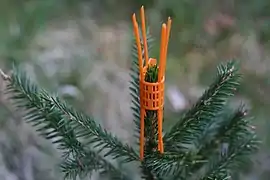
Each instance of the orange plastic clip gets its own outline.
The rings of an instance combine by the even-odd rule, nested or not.
[[[152,66],[157,64],[156,59],[150,58],[148,56],[148,50],[146,34],[145,20],[144,7],[142,6],[140,11],[142,26],[142,33],[144,53],[145,61],[145,66],[143,60],[141,42],[139,31],[138,22],[137,24],[135,13],[132,17],[134,30],[134,34],[136,39],[136,43],[138,51],[138,56],[140,75],[140,126],[140,159],[143,160],[144,152],[144,119],[146,110],[156,110],[158,113],[158,149],[162,154],[164,151],[163,145],[162,130],[163,115],[164,99],[164,88],[165,74],[166,60],[169,37],[171,26],[171,20],[169,17],[167,25],[162,23],[161,41],[160,52],[160,64],[158,67],[158,82],[154,83],[150,83],[145,81],[145,75],[148,66]]]

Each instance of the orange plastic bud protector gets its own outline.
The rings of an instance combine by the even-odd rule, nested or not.
[[[156,65],[156,59],[154,59],[150,58],[147,64],[148,65],[143,68],[143,76],[144,77],[140,78],[141,88],[141,108],[145,109],[146,110],[156,110],[163,109],[164,103],[164,96],[163,98],[164,90],[164,83],[165,77],[163,76],[162,80],[159,82],[154,83],[150,83],[145,81],[145,76],[148,66],[151,66]]]
[[[164,87],[167,50],[168,46],[169,37],[171,26],[171,20],[172,19],[168,18],[168,23],[162,25],[161,39],[160,54],[160,63],[157,67],[157,60],[152,58],[148,58],[148,49],[146,33],[145,16],[144,9],[142,5],[140,13],[142,25],[142,31],[141,29],[142,36],[142,40],[140,38],[139,26],[138,25],[135,14],[134,13],[132,17],[133,25],[133,29],[136,41],[137,48],[139,69],[140,75],[139,80],[140,78],[140,159],[143,160],[144,152],[144,143],[145,137],[144,133],[145,123],[145,119],[146,111],[157,111],[158,136],[158,149],[162,154],[164,151],[163,147],[162,130],[163,115],[164,97]],[[156,77],[155,81],[151,82],[146,82],[145,78],[149,67],[154,67],[155,65],[157,71],[158,77]],[[144,66],[143,59],[143,53],[144,51],[144,60],[146,62]],[[143,41],[143,51],[142,48],[142,43]]]

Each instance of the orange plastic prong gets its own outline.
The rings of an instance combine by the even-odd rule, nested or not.
[[[133,28],[136,41],[138,54],[139,67],[140,71],[140,76],[142,76],[143,66],[142,54],[142,50],[140,38],[138,24],[136,20],[136,17],[134,13],[132,17],[133,24]]]
[[[163,125],[162,121],[163,117],[163,109],[159,109],[158,112],[158,151],[159,149],[160,153],[164,153],[163,140],[162,127],[163,129],[162,125],[163,127],[162,123]]]
[[[165,56],[164,52],[165,54],[166,40],[166,24],[163,23],[162,25],[161,38],[160,53],[160,62],[159,66],[158,81],[160,82],[164,75],[164,69],[163,71],[164,67],[165,60]]]
[[[160,53],[160,60],[158,76],[158,81],[161,82],[161,81],[164,76],[165,69],[164,69],[166,54],[166,41],[167,29],[166,24],[162,24],[161,38]],[[162,154],[164,151],[163,147],[162,126],[163,110],[159,109],[158,112],[158,149]],[[164,95],[160,93],[159,95],[160,97]]]
[[[168,17],[167,25],[166,38],[166,53],[167,55],[167,50],[169,42],[171,27],[172,21],[170,17]]]
[[[134,13],[132,17],[133,25],[134,35],[136,40],[138,55],[139,66],[140,74],[141,79],[143,75],[143,63],[142,50],[140,38],[139,31],[138,23],[137,23],[135,14]],[[141,115],[140,122],[140,154],[140,158],[142,161],[144,154],[144,111],[145,110],[141,109],[141,112],[140,117]]]
[[[142,6],[140,10],[141,20],[142,25],[142,29],[143,45],[145,62],[147,63],[148,59],[149,61],[148,52],[147,38],[146,33],[146,26],[145,19],[144,6]]]
[[[165,56],[164,58],[164,62],[163,73],[161,74],[165,75],[166,66],[167,56],[168,47],[169,41],[170,36],[171,26],[172,21],[170,17],[169,16],[167,23],[166,39],[166,45],[164,55]]]

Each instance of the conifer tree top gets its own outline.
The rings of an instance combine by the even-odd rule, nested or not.
[[[63,155],[61,166],[65,178],[74,179],[78,176],[91,176],[92,172],[97,171],[110,179],[121,180],[130,180],[134,179],[109,160],[114,158],[123,163],[137,162],[142,179],[151,180],[217,180],[234,179],[234,176],[241,172],[241,168],[252,162],[251,155],[259,149],[259,142],[255,132],[251,125],[251,120],[246,109],[242,106],[234,110],[228,105],[228,100],[233,97],[240,84],[241,79],[236,62],[232,60],[218,66],[216,76],[211,85],[198,100],[178,121],[171,129],[163,132],[164,153],[158,152],[158,124],[155,112],[147,111],[144,121],[144,136],[145,144],[143,161],[139,156],[139,145],[126,144],[96,123],[94,117],[85,114],[72,107],[56,95],[52,95],[32,82],[19,68],[14,67],[12,74],[8,75],[1,70],[1,74],[6,83],[6,90],[10,99],[18,109],[23,110],[25,121],[32,125],[43,137],[52,141],[52,143],[57,144]],[[131,71],[130,93],[132,97],[132,105],[135,134],[134,135],[138,140],[141,131],[140,106],[140,89],[138,55],[137,47],[134,42],[132,53],[133,59]],[[150,55],[153,40],[146,29],[146,38]],[[142,47],[142,53],[146,51]]]

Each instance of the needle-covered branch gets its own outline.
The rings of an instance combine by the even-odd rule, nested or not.
[[[124,153],[128,156],[123,160],[128,161],[135,160],[138,158],[134,150],[130,147],[121,143],[118,139],[96,124],[93,119],[83,114],[78,113],[73,109],[69,108],[57,98],[49,95],[46,91],[39,88],[27,78],[26,74],[21,72],[15,68],[11,76],[7,76],[2,71],[2,76],[7,82],[7,92],[10,96],[9,97],[14,103],[14,105],[25,110],[25,117],[26,121],[33,125],[41,135],[58,145],[58,147],[63,153],[64,162],[62,168],[67,167],[63,171],[67,173],[66,176],[71,176],[78,175],[82,166],[78,166],[77,171],[69,169],[68,168],[73,166],[64,166],[71,163],[70,158],[73,158],[77,163],[81,159],[85,158],[90,154],[92,155],[96,153],[88,148],[90,143],[91,144],[95,145],[97,151],[103,151],[105,147],[110,147],[109,151],[106,155],[110,155],[114,158],[120,157],[125,157]],[[90,161],[93,170],[105,169],[110,166],[112,170],[114,165],[100,157],[96,157]],[[87,136],[89,141],[86,143],[78,140],[79,138]],[[86,168],[89,164],[80,164]],[[81,133],[83,129],[85,133]],[[114,169],[116,173],[118,169]],[[117,174],[121,174],[120,170]],[[93,166],[94,163],[98,166]]]
[[[80,157],[73,158],[71,157],[67,158],[61,165],[61,168],[65,175],[65,178],[72,179],[76,179],[77,176],[83,177],[91,175],[91,173],[95,171],[110,177],[110,179],[115,180],[131,180],[131,178],[125,173],[121,171],[115,167],[108,161],[102,157],[98,154],[92,151],[88,151],[84,156]]]
[[[217,177],[223,177],[223,175],[230,176],[236,171],[237,171],[243,167],[249,165],[250,155],[257,151],[260,143],[255,133],[254,128],[251,124],[251,119],[247,114],[247,110],[242,106],[235,111],[230,109],[225,111],[221,114],[219,118],[215,118],[215,121],[212,126],[208,131],[204,142],[204,146],[197,152],[200,161],[205,163],[198,164],[190,169],[192,176],[197,175],[196,172],[208,171],[208,176],[206,173],[204,176],[205,179],[208,179],[205,177],[217,175]],[[223,163],[220,166],[216,163]],[[226,167],[222,166],[226,164]],[[223,171],[226,170],[226,173]]]
[[[237,141],[238,142],[229,142],[229,146],[231,146],[228,150],[225,155],[217,154],[209,158],[209,162],[207,165],[205,173],[200,179],[201,180],[206,180],[228,178],[235,172],[236,172],[243,166],[250,163],[250,158],[249,156],[257,151],[260,143],[254,133],[246,134],[242,137],[239,137],[239,132],[235,135],[238,136]]]
[[[216,116],[222,111],[227,102],[228,98],[233,96],[240,83],[241,77],[236,66],[235,61],[229,61],[228,63],[220,65],[218,68],[218,72],[216,80],[214,82],[191,109],[177,122],[169,132],[165,134],[164,138],[165,150],[172,152],[187,151],[189,146],[200,146],[200,140],[203,133],[211,121]]]

